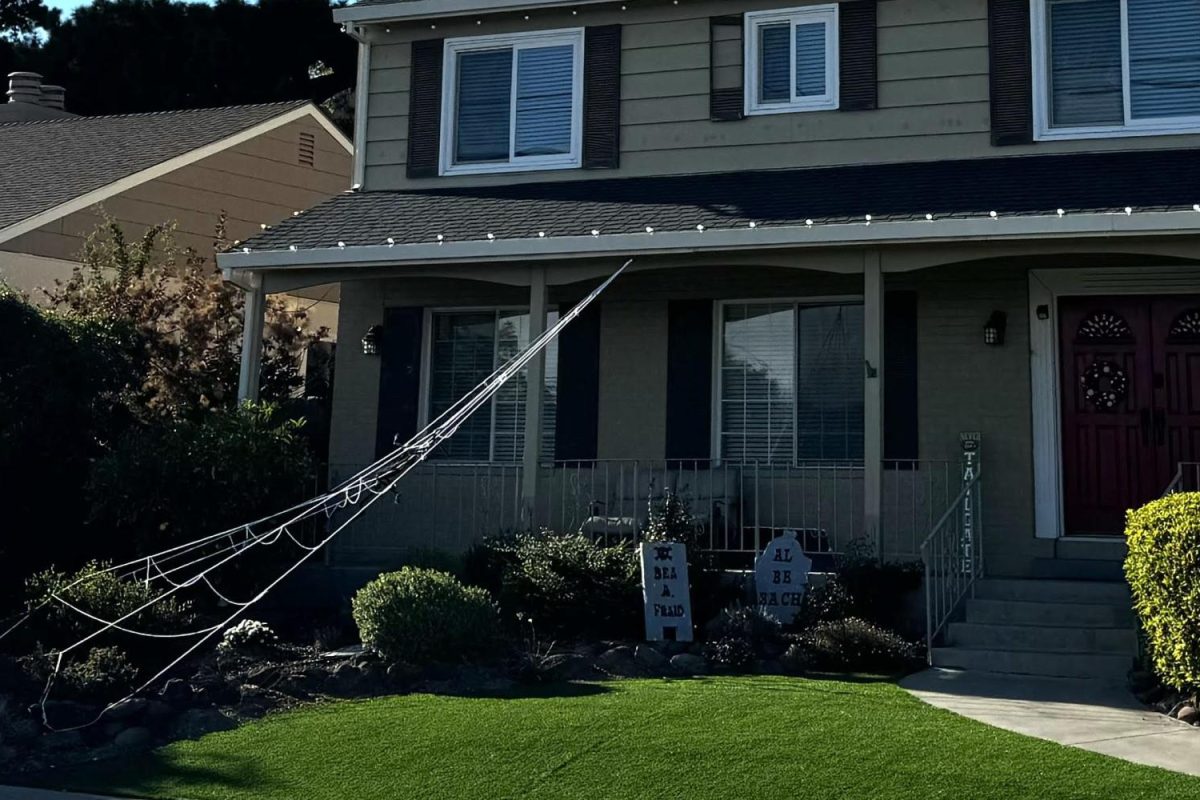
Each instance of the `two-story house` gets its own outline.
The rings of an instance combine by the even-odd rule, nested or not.
[[[343,338],[365,337],[364,347],[339,353],[331,450],[338,475],[363,467],[460,396],[629,257],[635,263],[517,384],[509,386],[399,491],[334,547],[334,563],[386,564],[406,548],[461,548],[483,534],[531,526],[617,531],[638,525],[648,500],[673,487],[688,498],[712,548],[744,560],[779,530],[797,530],[817,559],[863,538],[889,558],[932,562],[931,621],[939,629],[972,577],[1117,577],[1124,510],[1164,493],[1182,463],[1200,461],[1200,3],[1193,0],[623,0],[363,0],[334,13],[360,45],[355,192],[329,201],[258,236],[220,262],[261,293],[339,281]],[[963,444],[974,448],[973,479],[963,477]]]

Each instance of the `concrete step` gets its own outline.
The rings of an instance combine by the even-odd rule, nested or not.
[[[1029,652],[1058,652],[1099,653],[1134,657],[1137,653],[1137,637],[1132,627],[1112,628],[1089,627],[1071,628],[1025,625],[995,625],[972,623],[950,623],[946,639],[948,646],[987,650],[1007,650]]]
[[[955,647],[933,648],[932,661],[934,666],[986,672],[1057,677],[1097,679],[1108,681],[1124,681],[1134,661],[1131,656],[1089,653],[1031,652],[978,649]]]
[[[1055,540],[1055,557],[1062,559],[1105,560],[1119,562],[1123,561],[1127,552],[1125,537],[1120,535],[1107,537],[1100,536],[1086,537],[1064,537]]]
[[[1024,601],[1028,602],[1119,605],[1128,608],[1131,603],[1129,586],[1122,582],[1107,582],[1060,580],[984,579],[976,585],[975,596],[984,599]]]
[[[966,622],[973,623],[1003,625],[1023,625],[1068,628],[1117,628],[1132,627],[1134,623],[1133,613],[1129,606],[1088,603],[1053,603],[1006,600],[976,597],[966,600]]]
[[[1054,579],[1080,581],[1100,581],[1119,582],[1124,581],[1123,562],[1119,560],[1068,558],[1035,558],[1032,563],[1032,577],[1040,579]]]

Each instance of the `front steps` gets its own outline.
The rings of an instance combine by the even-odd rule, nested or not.
[[[974,597],[965,600],[965,620],[948,625],[944,646],[932,649],[933,666],[999,673],[1124,681],[1137,653],[1137,642],[1128,586],[1122,582],[986,579],[977,584]]]

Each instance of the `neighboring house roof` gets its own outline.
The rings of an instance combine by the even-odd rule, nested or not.
[[[772,229],[843,224],[861,228],[865,222],[916,221],[974,218],[989,222],[993,210],[1000,217],[1110,213],[1123,215],[1126,206],[1142,211],[1189,210],[1181,225],[1200,225],[1200,215],[1190,211],[1200,198],[1200,150],[1155,150],[1013,157],[674,176],[592,180],[390,192],[366,192],[341,194],[244,242],[257,257],[263,251],[288,251],[270,265],[283,267],[289,257],[302,264],[296,250],[334,250],[322,263],[339,263],[339,242],[347,248],[387,247],[389,236],[398,257],[401,245],[436,245],[441,234],[444,243],[483,242],[481,254],[509,252],[503,247],[513,240],[533,241],[520,252],[559,252],[549,240],[585,237],[575,250],[587,251],[586,239],[641,236],[641,249],[654,247],[646,228],[654,229],[654,240],[666,246],[665,235],[690,232],[693,249],[703,249],[707,240],[695,238],[701,225],[709,238],[731,230],[756,233],[766,243]],[[245,257],[245,251],[222,255],[223,264],[236,267],[264,266],[264,259]]]
[[[0,124],[0,243],[64,216],[91,206],[143,182],[148,181],[304,116],[314,116],[349,152],[352,148],[349,140],[308,100],[279,103],[139,114],[69,118]]]

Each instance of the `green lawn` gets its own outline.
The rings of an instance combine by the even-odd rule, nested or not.
[[[649,680],[558,687],[518,698],[476,698],[417,695],[334,704],[282,715],[197,741],[175,744],[146,757],[54,779],[73,788],[155,798],[254,798],[258,800],[415,800],[419,798],[639,798],[900,799],[1150,798],[1200,797],[1200,780],[1128,763],[994,729],[922,704],[889,682],[850,682],[761,677],[676,681]]]

